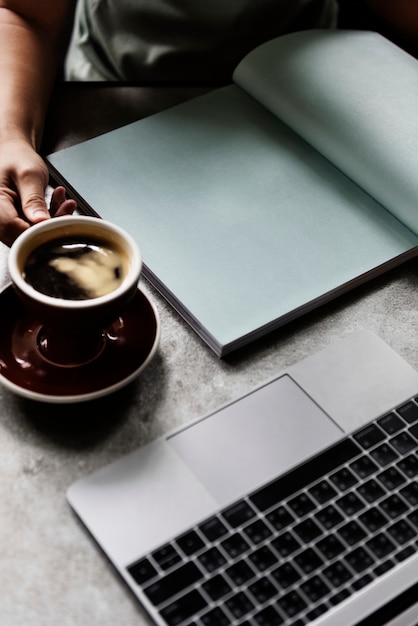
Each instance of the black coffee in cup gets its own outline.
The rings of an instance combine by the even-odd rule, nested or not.
[[[100,241],[93,238],[83,241],[71,238],[54,239],[42,244],[30,253],[26,261],[23,274],[25,281],[38,291],[48,296],[72,300],[83,300],[100,297],[114,290],[122,283],[127,271],[127,260],[122,251],[108,242]]]

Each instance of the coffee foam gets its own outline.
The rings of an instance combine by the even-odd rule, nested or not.
[[[126,254],[121,252],[118,246],[98,239],[87,241],[81,237],[77,239],[52,240],[34,249],[27,259],[23,273],[24,278],[34,289],[46,295],[60,298],[77,300],[95,298],[108,294],[120,286],[128,270],[128,260]]]
[[[120,285],[124,276],[122,259],[120,254],[110,249],[103,246],[93,246],[83,254],[78,255],[76,258],[66,255],[59,251],[60,256],[54,258],[49,261],[49,265],[58,271],[59,273],[67,276],[69,280],[75,284],[91,298],[99,297],[112,291]],[[55,250],[52,250],[50,254],[54,254]]]

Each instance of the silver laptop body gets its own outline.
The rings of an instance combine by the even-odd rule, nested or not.
[[[418,427],[402,418],[394,409],[409,402],[414,410],[418,389],[418,374],[376,335],[363,331],[352,334],[295,365],[252,392],[217,411],[159,439],[70,486],[67,500],[156,624],[163,626],[223,626],[273,626],[277,624],[354,625],[373,617],[373,623],[418,624],[418,572],[417,479],[414,469],[418,446]],[[359,468],[360,459],[375,467],[365,479]],[[234,575],[249,562],[250,578],[246,581]],[[391,466],[381,456],[393,448],[398,456]],[[349,529],[368,531],[354,544]],[[383,418],[372,426],[381,439],[372,442],[370,421]],[[286,528],[280,526],[279,513],[293,519]],[[219,521],[224,528],[218,535],[212,531]],[[351,477],[357,496],[347,489]],[[402,433],[391,426],[404,421]],[[410,446],[406,454],[400,455],[405,441]],[[372,520],[383,519],[373,532]],[[402,505],[397,518],[392,509]],[[238,519],[236,512],[244,512],[244,519]]]

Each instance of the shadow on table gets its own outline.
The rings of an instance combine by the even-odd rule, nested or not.
[[[163,360],[158,353],[143,373],[130,384],[116,392],[95,400],[77,403],[56,404],[39,402],[16,396],[12,400],[14,407],[13,413],[25,428],[30,428],[57,445],[67,448],[82,449],[96,446],[124,427],[134,413],[137,433],[131,433],[132,444],[136,447],[142,444],[140,440],[147,437],[148,425],[156,409],[161,394],[155,392],[153,381],[158,380],[158,388],[161,392],[165,378]],[[127,452],[131,444],[127,441]]]

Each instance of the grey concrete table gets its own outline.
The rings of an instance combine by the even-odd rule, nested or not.
[[[73,481],[164,433],[246,392],[287,366],[356,329],[366,328],[376,332],[414,366],[418,369],[418,262],[410,262],[396,270],[285,327],[224,360],[219,360],[145,281],[141,286],[158,307],[162,325],[161,343],[156,357],[146,370],[132,385],[113,396],[78,407],[45,405],[21,399],[0,387],[0,623],[4,626],[144,626],[150,622],[66,504],[65,491]],[[57,92],[47,123],[44,151],[49,152],[121,125],[203,92],[205,88],[155,88],[63,85]],[[0,284],[7,284],[7,247],[0,248]]]

